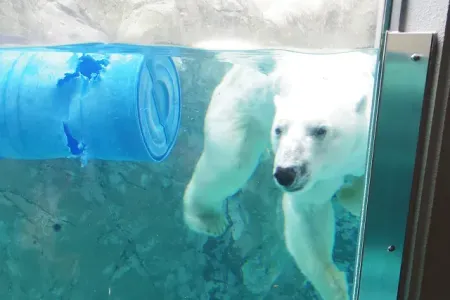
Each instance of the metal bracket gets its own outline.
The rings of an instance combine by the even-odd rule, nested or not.
[[[353,299],[370,300],[397,300],[397,295],[410,199],[420,126],[430,63],[430,59],[436,39],[434,33],[401,33],[388,31],[385,40],[377,89],[372,122],[372,140],[369,146],[369,153],[364,210],[362,218]]]

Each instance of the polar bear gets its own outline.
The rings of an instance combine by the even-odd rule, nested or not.
[[[224,210],[225,200],[239,190],[252,175],[264,150],[271,145],[274,155],[273,178],[283,192],[284,234],[287,248],[299,268],[325,300],[336,299],[349,299],[345,273],[339,270],[331,258],[334,245],[335,222],[331,199],[340,189],[348,188],[346,181],[350,176],[362,191],[365,169],[376,56],[372,54],[351,52],[347,53],[321,55],[287,54],[277,58],[275,70],[267,74],[249,66],[235,65],[225,76],[214,92],[206,114],[204,129],[204,149],[184,193],[184,219],[190,229],[213,236],[220,236],[229,225]],[[358,216],[361,207],[361,197],[347,197],[343,194],[338,199],[345,208]]]

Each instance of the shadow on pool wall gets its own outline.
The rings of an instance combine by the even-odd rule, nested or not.
[[[166,299],[262,299],[319,299],[295,265],[285,248],[282,238],[283,223],[281,209],[280,193],[273,182],[271,157],[269,153],[248,184],[228,202],[228,210],[234,225],[222,238],[209,238],[189,231],[182,221],[182,194],[203,147],[203,120],[211,93],[228,67],[203,61],[184,61],[180,72],[182,87],[182,121],[177,143],[168,159],[161,163],[140,163],[91,161],[82,169],[78,160],[24,161],[0,160],[0,253],[3,262],[0,274],[0,299],[7,299]],[[357,221],[337,206],[339,232],[336,242],[335,259],[341,267],[353,276],[357,234]]]

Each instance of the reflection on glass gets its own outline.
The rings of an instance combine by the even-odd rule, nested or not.
[[[95,42],[91,44],[58,46],[45,55],[47,63],[28,68],[18,62],[0,70],[0,252],[4,262],[0,274],[0,299],[125,299],[305,299],[344,300],[351,299],[373,90],[376,52],[373,48],[378,1],[267,1],[123,1],[107,2],[54,1],[41,5],[1,5],[0,11],[10,27],[0,32],[0,43],[39,45]],[[143,57],[173,61],[181,83],[181,122],[173,149],[169,146],[178,114],[171,115],[172,106],[147,106],[135,113],[134,99],[144,106],[156,94],[174,98],[174,90],[166,89],[159,82],[175,84],[171,73],[163,80],[152,72],[141,75],[142,69],[150,68]],[[120,64],[133,64],[136,72],[111,74],[114,59]],[[97,42],[164,43],[190,46],[138,46],[130,44],[101,44]],[[367,47],[364,51],[319,52],[316,48],[352,48]],[[11,52],[0,50],[0,66],[8,64]],[[81,121],[87,126],[83,134],[71,124]],[[60,66],[61,80],[53,80],[54,66]],[[87,70],[73,64],[73,57],[88,65]],[[37,82],[35,90],[24,89],[25,82]],[[94,57],[98,69],[93,69],[86,57]],[[119,109],[114,100],[130,98]],[[307,51],[285,49],[289,47],[315,48]],[[75,120],[59,116],[73,116],[74,112],[83,117]],[[56,90],[38,90],[53,83]],[[139,93],[145,84],[153,93]],[[87,83],[65,84],[74,78]],[[143,144],[149,152],[144,156],[140,150]],[[147,132],[143,122],[153,123]],[[23,73],[12,76],[19,66]],[[269,45],[284,50],[268,50]],[[27,111],[33,120],[23,117]]]

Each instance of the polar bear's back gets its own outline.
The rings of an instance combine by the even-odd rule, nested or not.
[[[216,123],[218,119],[222,119],[226,122],[231,122],[237,119],[251,119],[262,124],[270,124],[274,114],[273,93],[271,78],[255,69],[250,67],[238,65],[234,65],[230,71],[225,75],[222,81],[214,91],[212,97],[209,109],[207,113],[205,123],[212,119]]]

